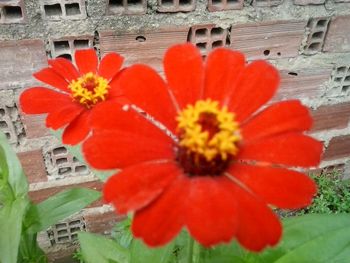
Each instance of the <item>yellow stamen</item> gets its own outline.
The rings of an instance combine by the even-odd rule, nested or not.
[[[235,120],[234,114],[228,111],[226,106],[219,108],[219,102],[208,99],[206,100],[198,100],[195,105],[189,105],[177,116],[178,125],[177,127],[179,132],[180,146],[185,148],[189,151],[204,156],[208,162],[212,160],[219,155],[222,160],[227,160],[228,156],[236,155],[238,151],[236,143],[240,140],[239,127],[238,123]]]
[[[98,76],[91,72],[86,74],[71,82],[68,86],[72,93],[72,97],[81,104],[89,108],[90,108],[97,103],[105,100],[108,93],[110,87],[108,82],[105,78]]]

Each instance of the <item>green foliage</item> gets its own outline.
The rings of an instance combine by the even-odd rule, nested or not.
[[[91,189],[79,188],[75,188],[73,189],[65,190],[51,197],[37,205],[32,205],[29,210],[27,214],[26,221],[26,231],[29,233],[36,233],[46,229],[55,223],[67,217],[80,210],[89,204],[99,199],[101,195],[100,192]]]
[[[94,201],[100,198],[100,193],[96,191],[88,189],[71,189],[57,194],[37,205],[31,203],[28,196],[28,183],[21,167],[19,160],[7,142],[4,134],[0,132],[0,234],[0,263],[47,263],[47,258],[37,244],[37,232],[45,229],[51,225],[77,212]]]
[[[343,213],[350,213],[350,186],[349,181],[344,181],[339,178],[339,173],[335,172],[312,176],[318,186],[318,194],[314,199],[312,205],[298,212],[299,216],[301,214],[318,213],[322,214]]]
[[[325,214],[321,215],[312,214],[296,217],[292,217],[285,219],[283,223],[284,231],[283,239],[277,247],[273,248],[267,249],[261,253],[255,253],[249,252],[239,247],[236,242],[226,245],[218,246],[202,252],[201,258],[200,262],[211,263],[227,263],[231,262],[248,263],[336,263],[345,263],[349,262],[350,254],[350,214],[344,214],[331,215]]]
[[[105,237],[89,233],[81,232],[77,234],[80,242],[81,249],[81,253],[86,263],[97,263],[95,262],[104,263],[125,263],[129,262],[130,255],[127,249],[121,246],[114,241]]]

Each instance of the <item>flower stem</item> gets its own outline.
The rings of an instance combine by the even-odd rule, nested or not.
[[[194,242],[193,238],[190,237],[188,241],[187,254],[187,261],[185,262],[189,263],[192,263],[193,261],[193,254]]]

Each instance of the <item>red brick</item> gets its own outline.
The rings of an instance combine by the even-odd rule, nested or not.
[[[50,131],[45,125],[46,114],[34,115],[30,115],[22,113],[22,122],[23,122],[26,133],[26,137],[29,139],[38,138],[50,135]]]
[[[217,11],[230,10],[243,9],[243,5],[244,1],[242,0],[208,0],[208,10],[211,12]]]
[[[86,224],[86,230],[93,233],[99,233],[103,234],[107,232],[111,232],[116,223],[126,218],[127,217],[123,216],[117,215],[115,211],[106,211],[108,212],[100,213],[97,212],[93,213],[85,213],[84,217]]]
[[[78,187],[88,188],[100,191],[102,190],[103,183],[98,180],[94,180],[96,181],[85,182],[73,184],[62,185],[60,186],[50,185],[50,182],[47,183],[47,185],[43,185],[43,188],[38,189],[30,191],[29,194],[30,199],[35,203],[38,203],[50,197],[51,196],[64,190],[70,189]],[[96,206],[100,206],[103,204],[101,200],[97,201],[90,205],[94,207]]]
[[[350,120],[350,101],[345,103],[341,103],[339,104],[322,106],[312,111],[312,115],[314,120],[314,123],[312,131],[317,131],[333,129],[342,129],[347,127]]]
[[[281,78],[281,82],[280,87],[277,93],[272,100],[273,101],[296,98],[298,99],[307,98],[319,98],[323,91],[322,85],[330,78],[331,72],[331,68],[327,69],[326,68],[322,69],[310,69],[296,70],[290,71],[284,70],[280,71]]]
[[[100,48],[102,55],[111,52],[120,52],[125,58],[124,66],[136,63],[145,63],[159,70],[162,70],[162,61],[165,51],[171,46],[175,44],[186,42],[188,31],[188,27],[178,27],[174,28],[166,28],[155,31],[142,31],[133,33],[121,34],[117,34],[111,31],[104,31],[100,33]]]
[[[324,4],[325,2],[325,0],[294,0],[294,4],[299,5],[313,5]]]
[[[1,60],[0,67],[1,76],[0,89],[7,89],[14,88],[27,87],[33,85],[38,84],[32,76],[33,73],[48,65],[43,40],[17,40],[15,41],[0,41],[0,56]]]
[[[232,26],[230,35],[231,37],[230,41],[231,43],[230,47],[244,52],[249,59],[258,59],[262,58],[273,59],[284,57],[294,57],[298,55],[298,51],[301,44],[304,32],[304,28],[306,24],[306,21],[274,21],[272,22],[266,22],[250,24],[246,24],[234,25]]]
[[[166,0],[167,1],[162,0],[158,0],[158,9],[156,9],[160,12],[187,12],[195,10],[196,6],[196,0],[170,0],[172,1]]]
[[[22,165],[25,174],[27,178],[29,183],[44,182],[48,180],[47,175],[43,157],[41,149],[40,150],[36,150],[32,151],[24,152],[17,153],[19,159]]]
[[[335,137],[331,139],[323,157],[324,160],[333,160],[335,159],[349,157],[350,155],[350,135],[345,135],[341,136]]]
[[[338,16],[333,18],[329,26],[325,41],[325,43],[323,49],[324,52],[349,52],[350,50],[350,15],[346,15],[348,16]]]

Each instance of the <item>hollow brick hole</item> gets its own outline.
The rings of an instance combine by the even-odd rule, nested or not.
[[[19,6],[5,6],[4,8],[3,6],[4,15],[5,19],[9,21],[14,20],[22,19],[23,16],[21,7]]]
[[[72,3],[70,4],[65,4],[66,14],[68,16],[72,16],[79,15],[81,14],[80,7],[79,3]]]
[[[69,60],[72,61],[72,55],[70,54],[62,54],[56,57],[60,58],[64,58]]]
[[[74,40],[74,42],[73,43],[75,48],[78,49],[88,48],[89,46],[89,40],[87,39],[83,39],[79,40]]]
[[[48,17],[58,16],[62,16],[62,9],[60,4],[53,4],[51,5],[44,5],[45,16],[46,15]]]
[[[55,41],[53,42],[55,51],[57,53],[64,51],[68,51],[70,50],[69,41]]]

